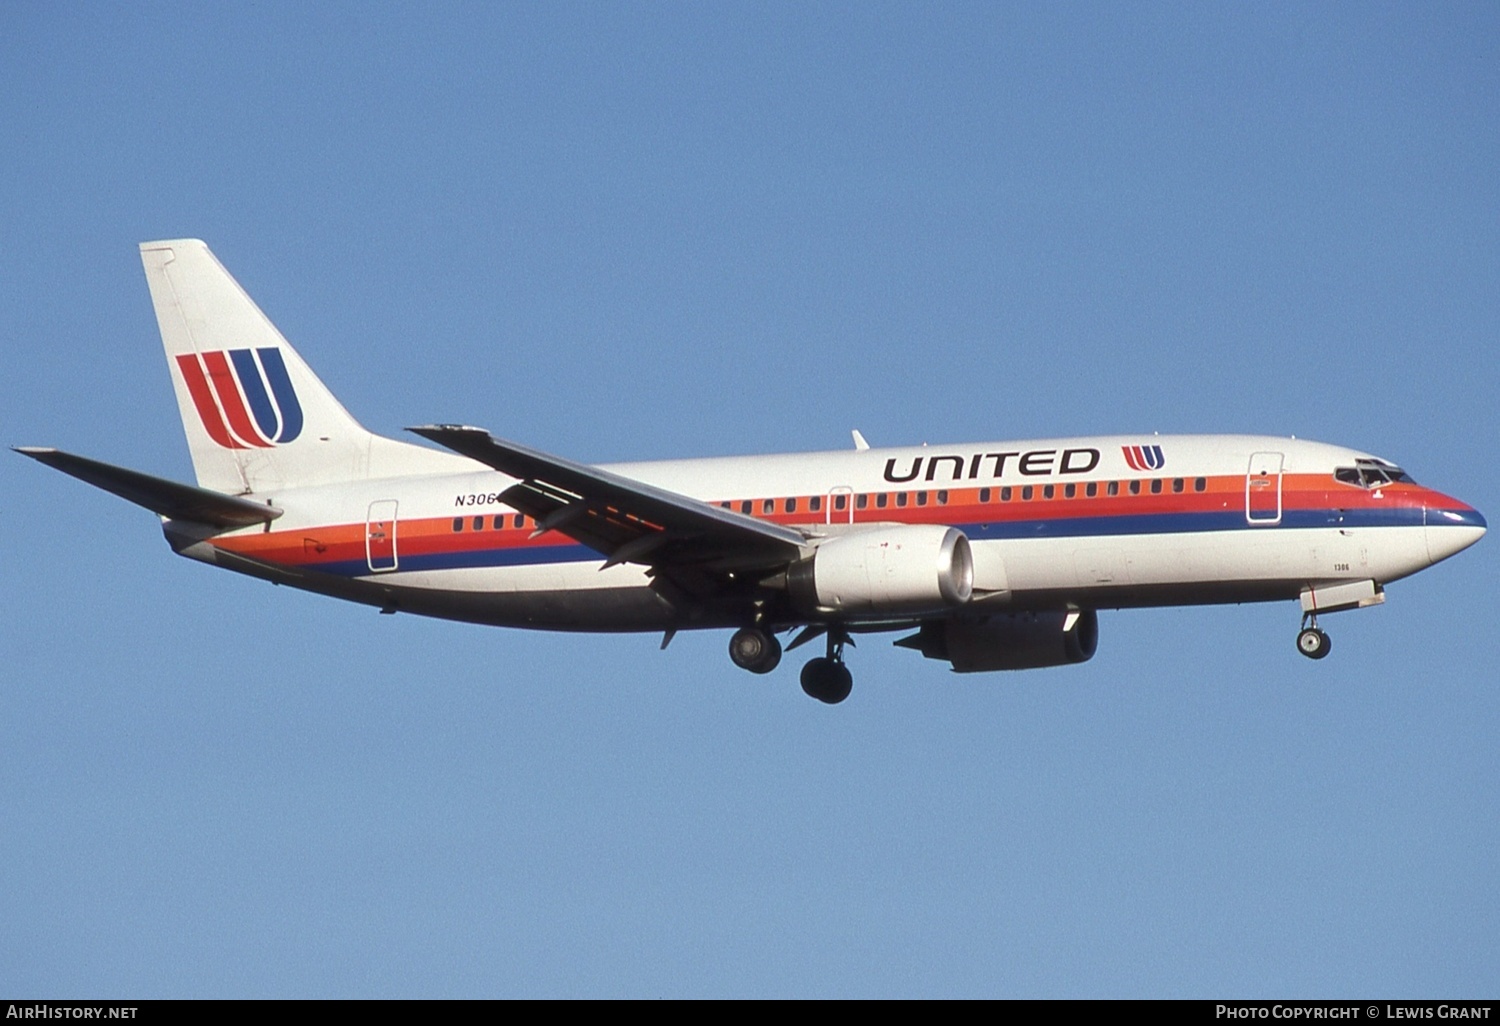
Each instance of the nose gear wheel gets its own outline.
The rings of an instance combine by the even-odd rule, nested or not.
[[[1315,614],[1304,614],[1302,627],[1297,637],[1297,647],[1300,653],[1307,657],[1315,660],[1325,658],[1331,650],[1331,638],[1319,628]]]

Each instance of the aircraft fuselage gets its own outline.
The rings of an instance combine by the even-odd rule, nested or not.
[[[1467,504],[1407,480],[1369,486],[1336,480],[1335,472],[1375,458],[1354,450],[1296,439],[1248,436],[1122,436],[1116,437],[619,464],[604,469],[748,516],[799,529],[815,541],[879,524],[942,524],[961,529],[976,553],[976,609],[1106,608],[1296,599],[1309,584],[1370,580],[1383,587],[1465,547],[1484,533],[1484,519]],[[600,570],[605,557],[555,530],[534,536],[538,524],[506,504],[501,495],[517,481],[492,470],[471,473],[392,478],[253,496],[286,510],[273,524],[196,539],[183,554],[242,570],[252,560],[262,576],[395,609],[497,625],[572,630],[625,631],[736,625],[745,618],[733,599],[680,610],[652,589],[646,566],[626,563]],[[1131,467],[1132,453],[1145,444],[1161,462],[1156,468]]]

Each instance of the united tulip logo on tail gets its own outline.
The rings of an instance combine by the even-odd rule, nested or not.
[[[1121,446],[1124,457],[1130,469],[1138,471],[1159,470],[1164,466],[1164,456],[1160,445],[1150,445],[1146,446],[1136,445],[1134,446]]]
[[[279,348],[250,348],[177,355],[176,359],[205,430],[216,444],[231,449],[269,447],[294,441],[303,429],[303,413]]]

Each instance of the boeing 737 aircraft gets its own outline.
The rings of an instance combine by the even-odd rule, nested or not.
[[[802,689],[825,703],[841,702],[853,685],[843,654],[854,633],[903,631],[896,643],[968,673],[1086,662],[1097,649],[1099,608],[1299,599],[1298,650],[1316,660],[1330,651],[1319,614],[1381,603],[1386,585],[1460,552],[1483,536],[1487,523],[1475,508],[1419,484],[1393,463],[1354,450],[1302,440],[1249,436],[1095,437],[875,450],[857,434],[851,451],[588,466],[494,437],[480,427],[437,425],[410,429],[446,451],[370,434],[352,418],[200,240],[142,243],[141,253],[196,474],[196,488],[48,448],[17,451],[157,513],[174,552],[255,577],[381,608],[485,624],[558,630],[663,632],[663,647],[681,629],[731,628],[730,659],[753,673],[770,673],[783,656],[778,634],[798,630],[788,649],[822,638],[826,652],[801,670]]]

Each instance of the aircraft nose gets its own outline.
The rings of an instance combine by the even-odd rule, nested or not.
[[[1455,500],[1426,505],[1424,511],[1425,536],[1430,560],[1435,563],[1456,554],[1474,544],[1485,534],[1487,527],[1486,519],[1479,511]]]

